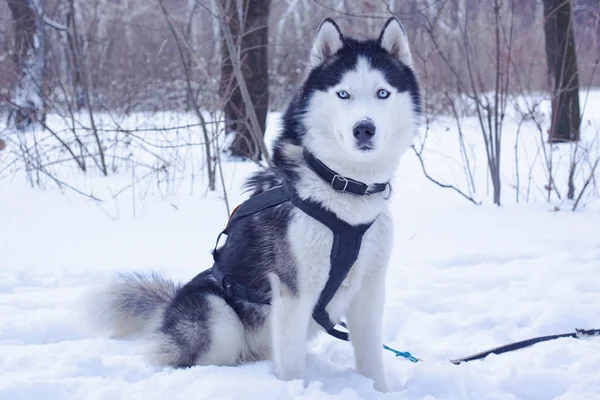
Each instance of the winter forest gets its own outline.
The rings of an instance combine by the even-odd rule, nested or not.
[[[259,398],[264,399],[600,399],[600,339],[591,337],[564,338],[457,366],[447,361],[523,339],[600,327],[600,0],[0,0],[0,400],[49,399]],[[173,368],[152,364],[143,355],[144,344],[91,333],[80,308],[96,286],[120,271],[157,271],[183,283],[211,265],[214,242],[235,207],[249,196],[241,187],[249,175],[272,165],[272,144],[281,128],[281,116],[310,68],[309,58],[316,32],[324,18],[333,18],[347,36],[377,38],[389,16],[398,17],[406,30],[422,95],[422,116],[413,143],[401,160],[390,201],[394,224],[394,246],[387,274],[383,342],[422,359],[414,364],[387,352],[384,361],[391,392],[381,394],[355,368],[351,345],[323,336],[311,344],[302,380],[277,380],[269,361],[230,367]]]
[[[46,186],[50,181],[64,189],[59,170],[63,164],[107,175],[124,168],[123,163],[138,164],[150,178],[159,181],[181,168],[187,157],[202,157],[193,173],[205,175],[208,188],[216,191],[222,151],[256,162],[269,155],[263,139],[268,111],[282,111],[305,73],[312,37],[322,19],[331,15],[346,26],[350,35],[367,37],[376,35],[384,19],[393,14],[403,21],[412,42],[415,62],[424,94],[425,132],[439,119],[453,120],[466,178],[452,185],[477,202],[485,201],[489,192],[495,204],[501,204],[502,184],[502,143],[505,123],[517,123],[517,132],[531,125],[537,132],[546,182],[537,182],[550,200],[587,198],[595,192],[594,160],[589,145],[579,141],[584,107],[593,107],[594,89],[600,82],[597,65],[600,54],[600,6],[596,0],[560,1],[345,1],[335,2],[303,1],[228,2],[176,1],[70,2],[6,0],[0,6],[0,72],[1,108],[7,123],[0,136],[6,151],[2,176],[25,170],[32,186]],[[463,138],[465,123],[475,116],[485,143],[488,175],[485,189],[475,187],[473,152]],[[148,127],[123,116],[166,115],[173,117],[148,136]],[[513,188],[516,201],[528,201],[531,192],[514,170]],[[561,164],[552,158],[553,149],[569,148],[567,161]],[[172,142],[172,130],[189,137],[168,145],[172,150],[166,154],[163,141]],[[43,135],[30,144],[24,130],[38,127]],[[428,151],[425,133],[416,145],[418,155]],[[546,149],[542,143],[570,143]],[[229,57],[228,36],[236,56]],[[240,69],[242,84],[237,83],[236,67]]]

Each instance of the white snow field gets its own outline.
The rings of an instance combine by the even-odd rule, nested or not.
[[[188,181],[173,194],[162,193],[156,184],[134,185],[116,198],[109,196],[138,173],[127,169],[103,178],[92,172],[85,177],[63,164],[63,178],[92,189],[104,202],[98,203],[68,190],[62,193],[51,184],[44,190],[30,188],[22,171],[0,179],[0,400],[73,399],[409,399],[600,400],[600,338],[562,339],[456,366],[447,361],[500,345],[537,336],[570,332],[577,328],[600,328],[600,201],[592,186],[575,212],[570,211],[574,203],[554,197],[547,203],[540,137],[531,124],[524,124],[519,135],[519,167],[514,160],[517,120],[507,118],[504,139],[503,207],[492,206],[486,178],[485,154],[475,120],[468,120],[463,128],[473,160],[476,198],[484,203],[476,207],[451,190],[438,187],[424,177],[417,157],[409,150],[399,168],[391,204],[395,220],[395,244],[388,277],[384,329],[384,343],[423,359],[415,365],[386,351],[385,364],[391,393],[374,392],[373,383],[356,372],[351,345],[323,335],[310,346],[306,370],[300,379],[288,382],[278,380],[269,361],[234,367],[199,367],[176,369],[150,364],[144,357],[144,342],[133,340],[115,340],[90,331],[80,311],[85,295],[119,271],[156,271],[182,282],[211,266],[211,249],[228,216],[220,193],[206,193],[203,172],[197,172],[193,191]],[[467,190],[454,122],[442,119],[431,124],[424,158],[431,176]],[[587,146],[591,159],[598,154],[598,143],[600,96],[596,94],[587,104],[583,145]],[[228,162],[223,165],[232,206],[245,199],[238,186],[256,166],[249,163]],[[555,163],[569,161],[569,144],[552,149]],[[8,165],[12,141],[0,157],[0,165]],[[269,137],[276,131],[277,114],[271,115]],[[515,169],[520,170],[520,190],[516,196]],[[582,171],[577,178],[578,191],[587,175]],[[564,195],[566,181],[556,178]],[[201,146],[191,150],[202,155]],[[558,177],[567,174],[559,168]]]

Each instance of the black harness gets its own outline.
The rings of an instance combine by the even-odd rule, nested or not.
[[[250,198],[239,206],[217,239],[217,245],[222,234],[227,235],[233,225],[241,219],[289,201],[296,207],[326,226],[333,232],[334,237],[330,257],[331,266],[328,280],[313,311],[313,319],[331,335],[342,340],[348,340],[348,333],[335,329],[336,323],[331,321],[330,317],[325,309],[337,291],[358,257],[363,236],[374,221],[364,224],[353,226],[340,219],[332,212],[325,209],[317,202],[300,198],[292,184],[284,178],[282,185],[273,188]],[[336,191],[359,196],[366,196],[377,193],[383,193],[388,198],[392,188],[389,183],[368,185],[358,181],[340,176],[305,150],[304,157],[310,168]],[[230,296],[240,298],[249,302],[263,304],[270,304],[270,297],[263,292],[246,287],[242,283],[233,281],[222,273],[215,256],[215,263],[210,270],[225,292]]]

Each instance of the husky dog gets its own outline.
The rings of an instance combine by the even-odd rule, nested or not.
[[[311,52],[311,67],[306,79],[283,116],[283,127],[273,149],[273,167],[255,174],[247,184],[254,198],[288,181],[297,197],[316,204],[350,226],[372,224],[364,233],[357,258],[326,308],[332,322],[345,317],[359,372],[372,379],[377,390],[387,390],[382,358],[382,324],[386,270],[392,246],[392,222],[388,209],[389,192],[359,196],[334,187],[333,182],[326,182],[307,163],[307,152],[336,173],[341,182],[358,181],[370,186],[392,179],[402,154],[410,145],[417,129],[420,111],[419,89],[405,32],[397,18],[391,18],[385,25],[378,39],[358,40],[343,35],[334,21],[328,18],[321,24]],[[147,333],[154,344],[151,351],[154,361],[180,367],[199,365],[233,365],[246,361],[272,359],[277,377],[287,380],[299,377],[303,373],[308,341],[323,329],[310,317],[329,278],[333,240],[332,230],[288,201],[243,218],[230,229],[225,245],[216,251],[219,262],[231,280],[269,295],[270,305],[250,301],[230,294],[209,269],[181,287],[156,275],[123,274],[105,291],[101,323],[117,337]]]

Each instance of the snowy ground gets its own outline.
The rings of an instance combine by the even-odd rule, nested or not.
[[[563,339],[536,345],[528,349],[457,366],[447,361],[499,345],[539,335],[569,332],[577,328],[600,328],[600,202],[588,200],[584,209],[573,213],[565,201],[543,202],[543,176],[524,155],[523,176],[542,175],[531,187],[533,202],[516,204],[508,168],[504,207],[491,206],[485,188],[485,168],[481,160],[476,173],[480,189],[476,196],[485,203],[475,207],[451,191],[439,188],[423,178],[416,156],[408,152],[400,168],[391,202],[396,224],[395,248],[388,278],[384,333],[386,344],[420,357],[424,362],[413,364],[386,353],[385,364],[392,393],[380,394],[354,370],[351,345],[323,336],[313,343],[303,379],[290,382],[276,380],[270,361],[230,368],[204,367],[176,370],[146,363],[139,342],[114,340],[89,334],[79,312],[82,297],[116,271],[154,270],[178,280],[187,280],[211,265],[210,252],[217,234],[227,219],[221,195],[207,195],[201,190],[180,190],[178,196],[150,193],[140,199],[132,192],[99,204],[70,192],[65,195],[54,190],[38,191],[28,187],[22,174],[0,181],[0,400],[35,399],[360,399],[562,399],[600,399],[600,338],[583,340]],[[431,174],[459,181],[463,176],[452,169],[459,159],[451,124],[440,120],[433,125],[428,140],[432,150],[427,159]],[[254,167],[248,164],[229,163],[224,164],[232,205],[244,198],[236,188]],[[100,192],[118,183],[122,174],[106,178],[86,177]],[[536,155],[535,132],[524,137],[523,150]],[[514,130],[507,129],[507,158],[515,141]],[[588,115],[590,127],[598,127],[600,120]],[[481,146],[474,144],[470,150],[481,153]]]

